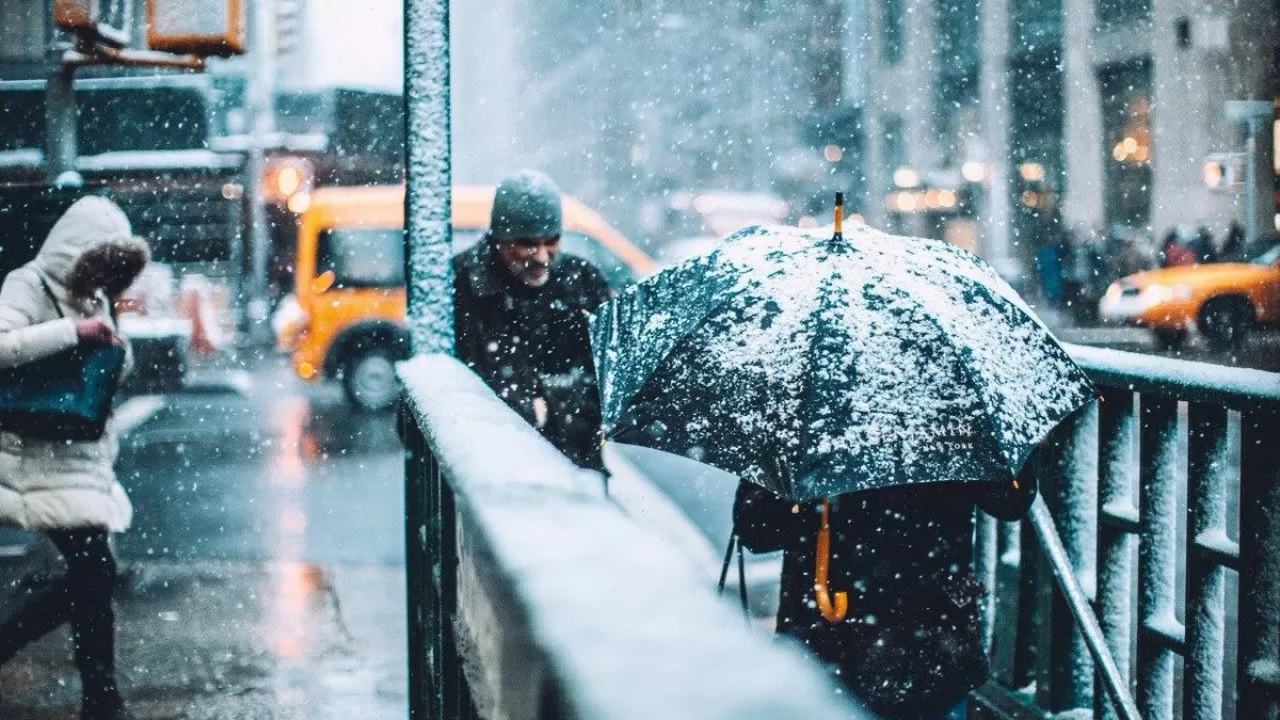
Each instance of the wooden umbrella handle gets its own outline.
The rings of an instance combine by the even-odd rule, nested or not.
[[[846,592],[834,592],[834,603],[829,589],[830,531],[829,524],[829,503],[824,498],[821,524],[817,537],[817,545],[815,575],[815,593],[820,614],[828,623],[836,623],[843,620],[847,612],[848,600]]]

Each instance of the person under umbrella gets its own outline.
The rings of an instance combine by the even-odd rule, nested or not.
[[[1085,376],[1015,292],[976,256],[942,242],[894,237],[861,226],[846,240],[838,226],[834,238],[789,228],[747,228],[724,239],[712,253],[671,268],[625,291],[599,310],[592,325],[606,437],[681,454],[737,474],[744,482],[734,506],[738,529],[747,548],[788,550],[779,628],[805,641],[869,707],[891,718],[947,718],[988,672],[977,619],[982,589],[970,570],[975,502],[1002,517],[1020,517],[1035,493],[1022,470],[1044,435],[1093,396]]]

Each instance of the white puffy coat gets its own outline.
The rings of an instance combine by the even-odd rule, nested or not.
[[[75,346],[78,342],[74,319],[100,316],[111,322],[107,298],[100,292],[90,297],[73,297],[67,288],[69,276],[81,254],[102,243],[130,244],[142,242],[133,238],[128,219],[112,201],[91,195],[74,203],[54,225],[36,258],[5,277],[0,292],[0,368],[10,368],[44,358]],[[51,530],[92,527],[118,532],[128,529],[132,519],[132,506],[113,469],[119,447],[112,420],[101,440],[90,442],[69,442],[32,439],[0,431],[0,523],[31,530]],[[49,285],[65,317],[60,317],[41,284],[41,277]],[[126,372],[131,364],[131,353],[126,358]]]

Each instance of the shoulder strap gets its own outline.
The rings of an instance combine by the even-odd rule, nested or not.
[[[37,273],[41,285],[46,295],[53,305],[60,318],[65,319],[65,315],[57,298],[45,278]]]

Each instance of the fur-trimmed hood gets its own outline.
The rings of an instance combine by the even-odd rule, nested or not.
[[[98,196],[88,196],[74,202],[53,226],[32,265],[43,277],[61,291],[62,299],[69,300],[69,289],[72,285],[73,275],[81,258],[91,252],[101,253],[113,247],[125,252],[150,257],[147,243],[133,234],[129,221],[121,209],[111,200]]]

